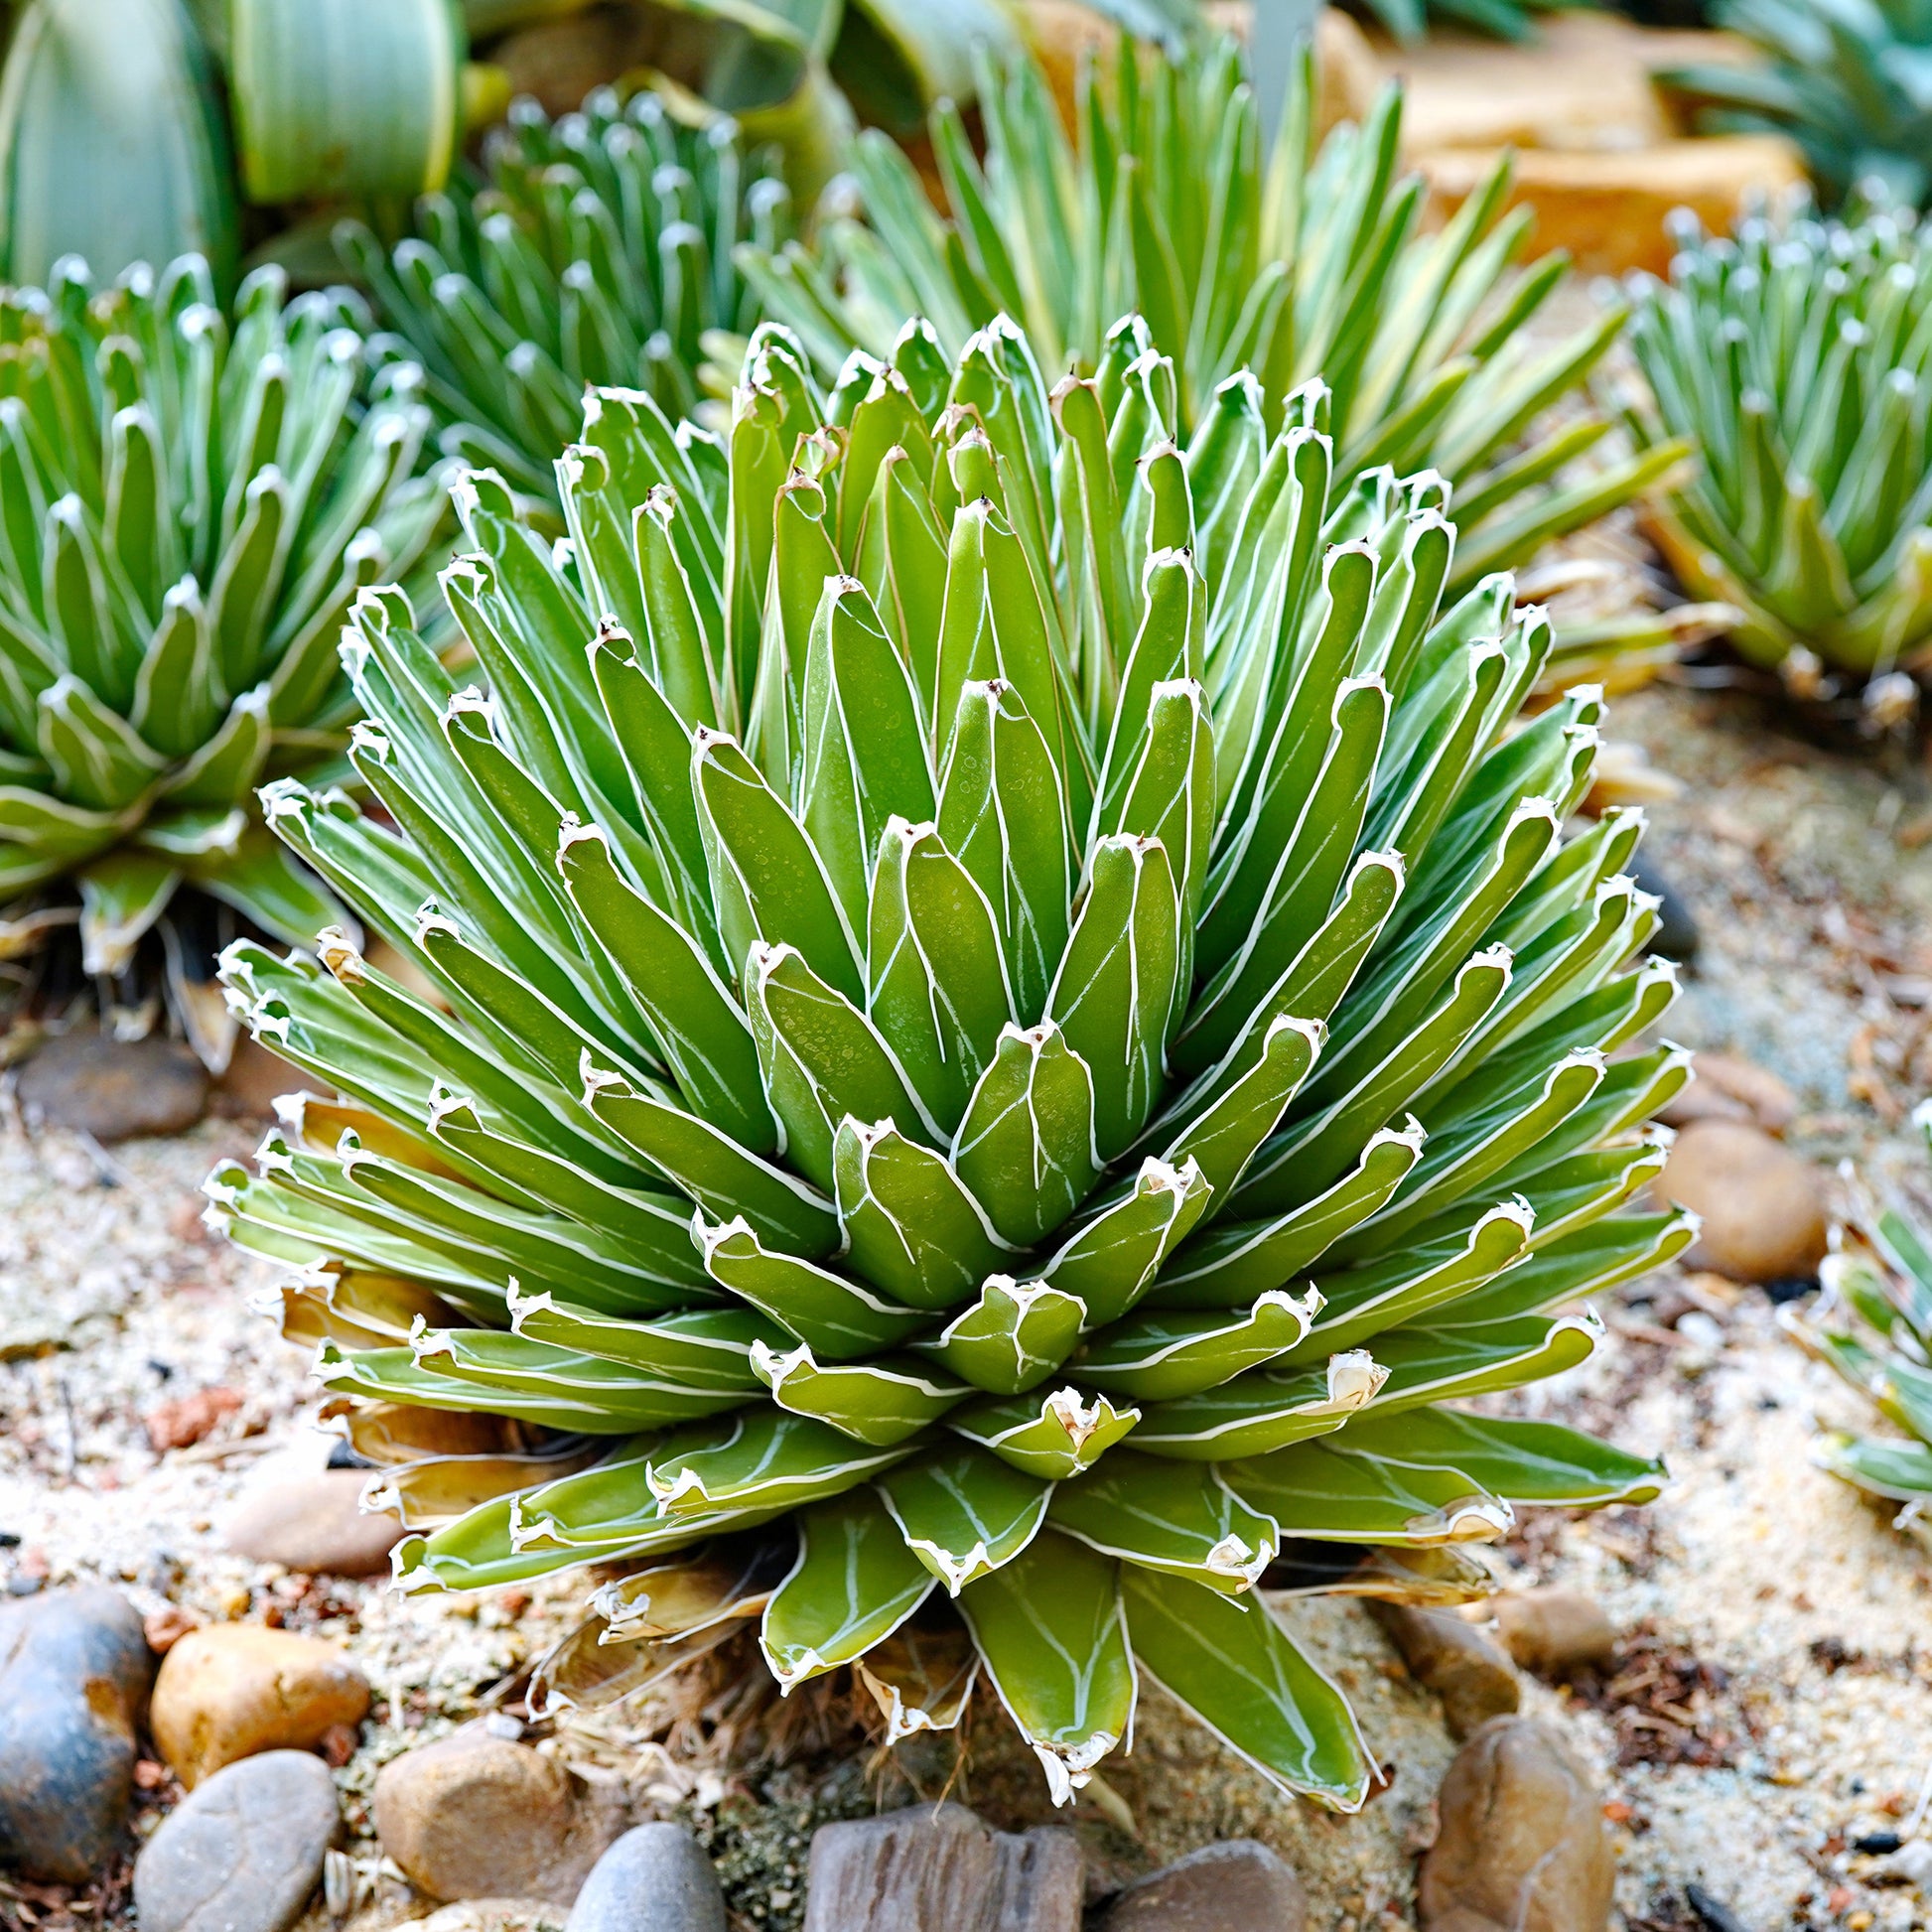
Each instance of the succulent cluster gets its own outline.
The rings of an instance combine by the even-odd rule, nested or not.
[[[1749,217],[1730,238],[1712,238],[1685,214],[1668,285],[1644,279],[1630,339],[1650,391],[1630,412],[1640,442],[1692,437],[1701,456],[1694,478],[1661,506],[1652,527],[1678,576],[1699,595],[1736,607],[1735,647],[1763,667],[1818,665],[1863,679],[1916,666],[1932,641],[1932,252],[1910,212],[1879,209],[1853,223]]]
[[[1316,150],[1312,54],[1303,48],[1271,152],[1238,51],[1225,41],[1145,69],[1126,46],[1109,73],[1082,72],[1076,141],[1068,139],[1044,74],[1030,59],[983,69],[978,93],[986,157],[977,160],[958,110],[942,102],[929,125],[950,213],[935,213],[911,161],[884,135],[861,134],[851,161],[865,215],[823,220],[815,245],[746,253],[746,270],[770,316],[792,327],[829,382],[854,346],[884,358],[907,317],[927,317],[949,355],[998,314],[1020,320],[1042,369],[1094,371],[1115,354],[1110,319],[1136,311],[1174,367],[1179,425],[1199,422],[1226,377],[1246,367],[1258,376],[1273,430],[1290,390],[1317,375],[1327,384],[1337,496],[1365,470],[1436,471],[1454,487],[1449,510],[1459,532],[1452,590],[1528,561],[1543,545],[1629,499],[1670,469],[1681,451],[1659,446],[1583,473],[1575,467],[1611,428],[1579,393],[1623,327],[1620,306],[1572,339],[1532,350],[1524,331],[1560,281],[1567,258],[1554,253],[1516,270],[1532,215],[1506,211],[1508,165],[1500,163],[1438,234],[1419,231],[1427,194],[1420,176],[1399,174],[1401,92],[1390,87],[1364,125],[1342,124]]]
[[[350,220],[337,229],[342,257],[372,292],[403,355],[428,371],[428,395],[449,428],[444,442],[478,467],[495,468],[519,490],[554,499],[553,458],[576,434],[586,385],[642,387],[675,418],[695,407],[702,338],[714,328],[743,333],[755,322],[756,306],[734,263],[740,242],[781,247],[791,236],[791,201],[770,148],[746,149],[729,119],[694,128],[675,121],[656,94],[640,90],[625,105],[607,88],[555,122],[527,98],[512,104],[506,125],[485,143],[483,175],[422,199],[416,207],[421,234],[386,253],[367,226]]]
[[[99,290],[76,260],[63,261],[48,290],[13,289],[0,298],[0,953],[23,950],[71,910],[61,894],[77,887],[86,971],[117,975],[184,883],[218,897],[270,934],[305,943],[340,907],[261,823],[254,792],[262,781],[339,761],[354,701],[337,653],[341,626],[363,588],[401,576],[424,555],[448,509],[442,482],[420,472],[430,415],[401,364],[367,378],[360,305],[340,291],[288,300],[278,272],[252,274],[231,313],[219,309],[207,262],[186,256],[156,275],[141,267]]]
[[[1647,1497],[1661,1468],[1568,1430],[1459,1409],[1582,1360],[1598,1327],[1580,1300],[1681,1250],[1685,1218],[1627,1209],[1664,1155],[1643,1122],[1686,1075],[1683,1052],[1635,1044],[1671,1002],[1673,969],[1634,961],[1655,911],[1624,871],[1641,826],[1626,810],[1565,835],[1590,779],[1600,700],[1583,689],[1512,730],[1550,639],[1499,575],[1459,596],[1441,480],[1370,469],[1337,490],[1329,391],[1305,384],[1272,430],[1254,375],[1220,383],[1179,448],[1176,373],[1136,321],[1109,331],[1096,372],[1046,387],[1024,333],[996,319],[949,357],[922,321],[823,391],[785,331],[755,334],[724,435],[671,421],[639,391],[597,390],[558,469],[568,541],[533,535],[500,478],[477,474],[457,491],[471,546],[443,582],[489,691],[459,683],[421,643],[401,594],[365,592],[344,653],[366,716],[349,755],[385,819],[293,780],[269,787],[270,822],[435,988],[416,992],[331,933],[313,958],[237,943],[223,980],[251,1030],[339,1097],[293,1101],[256,1163],[210,1176],[211,1221],[294,1270],[283,1303],[411,1528],[396,1558],[403,1587],[482,1587],[593,1561],[638,1567],[597,1594],[569,1674],[576,1693],[638,1682],[752,1620],[781,1688],[851,1663],[898,1732],[952,1724],[982,1669],[1063,1799],[1131,1728],[1138,1672],[1151,1673],[1284,1787],[1350,1808],[1372,1776],[1348,1709],[1253,1587],[1299,1546],[1380,1546],[1378,1588],[1508,1525],[1514,1506]],[[512,1453],[408,1455],[411,1406],[507,1418],[537,1435]]]
[[[1698,123],[1709,132],[1767,131],[1789,135],[1801,145],[1814,179],[1832,205],[1874,181],[1905,205],[1921,206],[1932,191],[1932,95],[1925,76],[1932,64],[1932,6],[1924,0],[1719,0],[1712,23],[1746,39],[1766,58],[1760,63],[1701,64],[1669,71],[1659,77],[1698,103]]]
[[[1903,1437],[1826,1436],[1819,1445],[1819,1461],[1831,1472],[1878,1497],[1902,1503],[1911,1520],[1923,1522],[1932,1507],[1932,1231],[1900,1207],[1870,1205],[1820,1268],[1824,1295],[1814,1304],[1780,1311],[1785,1327],[1813,1354],[1836,1371]],[[1917,1113],[1917,1124],[1932,1142],[1932,1102]]]

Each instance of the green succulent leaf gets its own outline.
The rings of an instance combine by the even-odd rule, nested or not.
[[[760,1645],[774,1678],[785,1693],[808,1679],[855,1660],[887,1637],[915,1610],[934,1586],[934,1578],[912,1553],[879,1495],[867,1486],[798,1511],[799,1549],[797,1564],[772,1594],[759,1625]]]
[[[1038,1756],[1055,1802],[1063,1803],[1086,1782],[1094,1766],[1130,1731],[1137,1689],[1120,1594],[1121,1566],[1098,1552],[1046,1529],[1011,1561],[962,1588],[958,1600],[1002,1702]]]
[[[1345,1698],[1288,1637],[1266,1604],[1252,1597],[1236,1599],[1187,1580],[1135,1564],[1123,1568],[1122,1592],[1136,1658],[1144,1669],[1282,1788],[1342,1812],[1361,1807],[1375,1773]]]
[[[1238,1593],[1256,1584],[1280,1547],[1276,1523],[1231,1490],[1210,1465],[1180,1471],[1162,1460],[1122,1449],[1080,1479],[1056,1485],[1046,1514],[1050,1525],[1129,1563],[1185,1577],[1227,1593]]]
[[[231,276],[237,241],[229,144],[215,97],[210,61],[187,9],[168,0],[32,0],[15,21],[4,70],[0,70],[0,252],[7,281],[45,284],[64,255],[78,254],[107,276],[138,262],[165,262],[193,252],[209,258],[223,284]]]
[[[1847,1236],[1821,1266],[1822,1296],[1779,1311],[1782,1323],[1803,1348],[1835,1370],[1897,1434],[1864,1438],[1835,1431],[1820,1435],[1813,1453],[1820,1466],[1875,1496],[1904,1504],[1902,1527],[1932,1498],[1932,1235],[1901,1200],[1881,1204],[1861,1186]],[[1932,1105],[1922,1104],[1912,1118],[1932,1145]]]
[[[1088,1311],[1077,1298],[1040,1282],[1015,1283],[1010,1277],[989,1276],[978,1300],[951,1319],[936,1335],[920,1344],[920,1351],[978,1388],[997,1395],[1019,1395],[1035,1387],[1054,1373],[1072,1352]]]
[[[1039,1531],[1051,1491],[1049,1482],[1021,1470],[975,1445],[959,1443],[902,1464],[880,1477],[878,1486],[908,1547],[955,1597],[966,1585],[1017,1557]]]

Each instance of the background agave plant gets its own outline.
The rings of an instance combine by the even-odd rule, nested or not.
[[[81,253],[110,278],[135,261],[162,261],[193,251],[210,259],[219,297],[230,298],[243,240],[238,203],[273,208],[343,194],[407,199],[443,185],[461,134],[464,30],[456,0],[29,0],[18,11],[0,79],[0,275],[41,284],[63,254]],[[253,240],[274,218],[255,216]]]
[[[444,444],[534,495],[555,499],[552,459],[576,434],[585,384],[642,387],[675,418],[695,407],[702,336],[713,327],[743,332],[756,320],[755,302],[734,264],[741,239],[778,247],[792,232],[791,199],[770,146],[746,151],[729,119],[696,128],[675,122],[656,93],[638,92],[624,105],[607,88],[555,123],[532,100],[519,101],[485,146],[483,177],[418,203],[419,238],[405,240],[389,256],[365,224],[345,221],[336,232],[344,261],[373,292],[400,354],[428,370],[428,395],[450,428]]]
[[[1623,871],[1640,829],[1630,811],[1563,836],[1590,780],[1599,699],[1584,689],[1507,735],[1550,642],[1499,575],[1443,608],[1454,550],[1438,480],[1371,471],[1333,497],[1327,391],[1308,384],[1272,434],[1252,375],[1222,385],[1184,454],[1173,442],[1176,373],[1136,325],[1113,331],[1098,374],[1045,387],[1023,333],[996,321],[949,358],[919,321],[824,395],[782,330],[756,334],[724,437],[669,421],[639,393],[597,391],[560,469],[569,544],[537,541],[487,475],[459,490],[472,547],[444,582],[490,691],[459,688],[418,641],[404,597],[365,593],[345,654],[369,717],[350,752],[394,829],[297,782],[270,787],[271,822],[427,974],[447,1005],[419,997],[332,935],[315,960],[237,944],[224,980],[252,1030],[343,1097],[293,1101],[257,1164],[210,1176],[211,1221],[294,1269],[286,1329],[308,1338],[414,1534],[398,1546],[403,1587],[480,1587],[596,1559],[637,1563],[546,1670],[559,1696],[635,1686],[753,1619],[780,1687],[854,1663],[897,1733],[951,1725],[982,1668],[1062,1799],[1131,1728],[1138,1672],[1151,1673],[1286,1788],[1353,1807],[1372,1775],[1346,1704],[1251,1587],[1304,1543],[1386,1546],[1348,1588],[1485,1589],[1454,1543],[1500,1533],[1516,1505],[1645,1498],[1661,1467],[1566,1430],[1457,1408],[1578,1362],[1598,1328],[1578,1300],[1682,1248],[1683,1216],[1621,1210],[1663,1160],[1643,1121],[1685,1077],[1684,1053],[1633,1045],[1671,1002],[1673,969],[1631,961],[1655,915]],[[489,1413],[555,1433],[509,1453],[407,1459],[407,1407]]]
[[[1653,529],[1677,575],[1701,597],[1727,602],[1741,614],[1732,640],[1753,663],[1808,671],[1817,664],[1864,679],[1921,663],[1932,640],[1932,258],[1910,215],[1880,209],[1854,223],[1748,218],[1731,239],[1708,237],[1687,215],[1668,286],[1644,278],[1630,340],[1650,392],[1630,410],[1638,441],[1693,437],[1701,455],[1694,478],[1656,510]]]
[[[1592,8],[1596,0],[1351,0],[1351,8],[1405,44],[1417,42],[1433,27],[1469,28],[1502,40],[1523,41],[1534,38],[1539,14]]]
[[[1825,198],[1834,206],[1862,184],[1875,180],[1902,203],[1921,206],[1932,188],[1932,5],[1926,0],[1723,0],[1713,11],[1713,24],[1743,36],[1767,56],[1765,66],[1700,65],[1667,71],[1659,78],[1700,103],[1698,122],[1709,131],[1775,131],[1795,137]]]
[[[1819,1444],[1819,1460],[1827,1469],[1874,1495],[1903,1503],[1910,1519],[1918,1522],[1932,1506],[1932,1232],[1901,1208],[1867,1204],[1857,1225],[1820,1269],[1825,1293],[1815,1304],[1783,1308],[1779,1316],[1788,1330],[1869,1402],[1904,1438],[1828,1435]],[[1932,1102],[1920,1108],[1915,1121],[1932,1142]]]
[[[235,249],[235,199],[226,126],[214,102],[208,55],[179,0],[31,0],[14,18],[0,82],[0,280],[45,284],[63,255],[81,254],[111,276],[133,260],[164,260],[191,250],[211,259],[219,286],[230,287]]]
[[[0,954],[30,949],[67,911],[60,894],[76,887],[86,972],[117,975],[184,883],[220,897],[269,933],[305,943],[336,902],[261,825],[253,790],[263,779],[337,760],[354,705],[336,650],[342,622],[360,589],[404,572],[423,555],[447,509],[442,483],[418,472],[430,417],[400,365],[366,384],[358,305],[340,291],[286,302],[279,273],[251,275],[230,320],[217,305],[207,263],[184,256],[157,276],[140,267],[96,294],[81,263],[66,260],[48,290],[12,289],[0,309]]]
[[[1137,311],[1175,369],[1177,417],[1184,428],[1200,421],[1227,375],[1246,366],[1259,377],[1273,429],[1291,388],[1318,374],[1328,384],[1337,492],[1369,468],[1434,469],[1451,483],[1458,541],[1453,590],[1525,561],[1548,541],[1595,519],[1667,472],[1680,452],[1655,447],[1579,477],[1570,466],[1599,445],[1611,425],[1584,404],[1580,389],[1622,329],[1620,307],[1571,339],[1535,348],[1526,329],[1561,279],[1566,258],[1555,253],[1514,274],[1532,215],[1505,211],[1508,166],[1500,165],[1438,235],[1417,232],[1427,193],[1419,176],[1399,176],[1401,93],[1391,87],[1364,126],[1340,126],[1314,151],[1312,53],[1302,48],[1270,157],[1237,48],[1225,41],[1144,69],[1125,47],[1110,75],[1082,74],[1077,143],[1067,139],[1042,71],[1029,59],[983,69],[978,90],[987,154],[977,161],[957,109],[942,102],[929,124],[951,215],[936,215],[906,155],[877,133],[859,136],[852,164],[865,217],[825,220],[815,249],[746,250],[745,269],[771,316],[793,327],[830,382],[853,346],[884,357],[907,316],[927,316],[949,355],[998,313],[1021,320],[1043,369],[1093,371],[1115,353],[1108,319]],[[1550,428],[1547,412],[1567,401],[1569,420]]]

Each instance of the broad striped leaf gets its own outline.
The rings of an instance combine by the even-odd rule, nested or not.
[[[933,1587],[933,1578],[908,1549],[876,1492],[864,1487],[799,1510],[799,1550],[796,1565],[769,1598],[759,1627],[760,1646],[782,1692],[866,1653],[908,1617]]]
[[[1038,1756],[1055,1803],[1066,1803],[1131,1727],[1136,1689],[1118,1584],[1120,1565],[1048,1529],[1006,1565],[962,1588],[958,1600],[1001,1700]]]

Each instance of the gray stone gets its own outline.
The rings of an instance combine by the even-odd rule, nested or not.
[[[603,1856],[581,1888],[568,1919],[567,1932],[727,1932],[727,1913],[722,1890],[709,1859],[688,1832],[673,1823],[661,1822],[639,1826],[623,1834]]]
[[[21,1069],[17,1092],[22,1114],[31,1122],[84,1131],[102,1143],[181,1132],[201,1119],[207,1101],[208,1076],[196,1055],[183,1043],[154,1035],[135,1040],[119,1040],[94,1033],[71,1033],[50,1039]]]
[[[1022,1835],[997,1834],[964,1806],[914,1806],[874,1819],[824,1825],[812,1840],[804,1932],[1078,1932],[1083,1895],[1081,1851],[1068,1831],[1041,1827]]]
[[[1100,1922],[1100,1932],[1305,1932],[1307,1895],[1295,1871],[1271,1850],[1254,1840],[1237,1840],[1207,1845],[1121,1891]]]
[[[1368,1606],[1400,1651],[1413,1677],[1440,1696],[1448,1727],[1456,1739],[1466,1738],[1491,1718],[1518,1710],[1522,1686],[1508,1657],[1480,1631],[1454,1614],[1372,1600]]]
[[[144,1639],[141,1618],[123,1596],[100,1587],[63,1588],[0,1604],[0,1861],[15,1864],[31,1877],[63,1883],[83,1883],[108,1857],[122,1828],[130,1799],[138,1733],[156,1665]]]
[[[308,1752],[278,1749],[242,1759],[208,1776],[165,1820],[136,1860],[133,1884],[139,1932],[282,1932],[298,1918],[321,1877],[325,1856],[341,1824],[336,1788],[327,1766]]]

